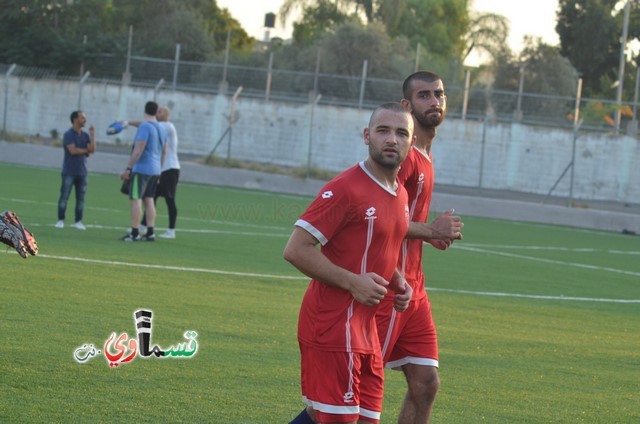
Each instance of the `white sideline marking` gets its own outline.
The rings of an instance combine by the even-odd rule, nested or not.
[[[202,268],[170,266],[124,262],[60,256],[55,255],[39,254],[37,257],[41,258],[108,265],[167,270],[187,272],[195,272],[239,276],[285,280],[294,280],[309,281],[309,278],[305,276],[292,276],[228,271]],[[526,294],[504,293],[449,289],[433,287],[429,287],[427,291],[436,291],[483,296],[506,297],[536,299],[590,302],[616,303],[629,304],[640,303],[640,299],[611,299],[561,296],[530,295]],[[17,254],[15,251],[7,251],[1,253]]]
[[[456,293],[465,294],[469,294],[481,296],[509,297],[534,299],[555,300],[562,300],[585,301],[596,302],[619,303],[629,303],[631,304],[640,303],[640,299],[616,299],[594,298],[575,297],[565,296],[530,295],[495,292],[491,292],[473,291],[452,289],[432,288],[428,288],[427,291],[435,291]]]
[[[509,257],[553,264],[565,266],[569,266],[600,271],[604,271],[634,276],[640,276],[640,272],[627,271],[613,268],[603,267],[586,264],[574,263],[534,257],[516,254],[495,251],[458,245],[457,248],[470,251]]]
[[[593,253],[602,252],[614,254],[640,255],[640,251],[630,251],[610,250],[606,250],[594,248],[571,248],[547,246],[533,246],[511,245],[481,244],[465,243],[461,246],[462,242],[454,245],[452,247],[490,248],[497,248],[517,250],[526,250],[549,251],[583,252],[588,253]]]
[[[255,273],[239,272],[201,268],[172,266],[168,265],[158,265],[150,264],[134,263],[119,261],[112,261],[82,258],[78,258],[52,255],[42,254],[36,255],[41,258],[91,263],[107,265],[124,266],[140,268],[144,268],[179,271],[190,272],[211,273],[215,274],[241,276],[279,279],[296,280],[309,280],[309,277],[276,275]]]

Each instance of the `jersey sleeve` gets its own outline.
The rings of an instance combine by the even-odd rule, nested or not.
[[[323,246],[330,241],[334,234],[339,231],[350,218],[349,209],[349,193],[345,188],[331,182],[324,187],[316,198],[310,205],[300,218],[296,221],[295,225],[304,229],[314,236]]]

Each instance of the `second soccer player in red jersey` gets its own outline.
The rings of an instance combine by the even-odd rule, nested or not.
[[[424,285],[425,279],[422,268],[422,251],[423,241],[427,241],[437,248],[443,250],[449,247],[454,240],[462,238],[461,230],[463,225],[459,217],[453,215],[453,210],[449,210],[430,223],[427,222],[434,181],[434,173],[430,148],[436,135],[436,129],[444,120],[446,113],[446,99],[443,83],[439,76],[431,72],[421,71],[411,75],[404,82],[402,103],[412,114],[414,121],[414,144],[399,172],[398,178],[408,192],[411,221],[407,237],[402,246],[398,264],[399,269],[413,289],[413,296],[406,312],[398,313],[393,308],[393,298],[385,298],[378,309],[376,319],[384,362],[387,368],[401,369],[406,377],[409,388],[399,415],[398,423],[427,423],[439,385],[438,366],[438,349],[435,326],[432,318],[431,307]]]

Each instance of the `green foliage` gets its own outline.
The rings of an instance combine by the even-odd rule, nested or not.
[[[454,55],[460,57],[464,50],[464,37],[469,27],[469,0],[407,0],[406,5],[400,18],[396,22],[395,27],[388,28],[390,36],[404,36],[409,39],[412,46],[419,44],[425,49],[435,55],[446,57]]]
[[[560,0],[556,30],[560,39],[561,54],[569,59],[583,79],[583,96],[588,97],[594,97],[608,90],[602,83],[602,78],[606,76],[616,79],[619,58],[622,21],[619,13],[615,19],[612,14],[618,0]]]
[[[129,27],[133,25],[133,54],[173,59],[177,44],[181,44],[181,60],[205,61],[211,59],[216,52],[224,51],[228,30],[232,33],[233,48],[239,51],[251,50],[255,42],[230,15],[228,11],[219,9],[214,1],[202,0],[142,0],[133,2],[122,0],[81,0],[70,2],[52,2],[40,0],[7,0],[0,11],[0,62],[57,69],[66,74],[75,74],[84,58],[88,66],[97,65],[92,58],[97,54],[125,55],[128,45]]]
[[[340,11],[335,3],[329,0],[319,0],[317,4],[313,6],[308,6],[304,8],[302,18],[298,21],[293,23],[293,32],[292,36],[295,43],[302,45],[310,45],[314,43],[326,32],[331,31],[332,28],[349,20],[349,17]]]

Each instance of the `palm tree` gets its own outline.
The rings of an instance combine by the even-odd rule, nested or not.
[[[487,53],[495,58],[503,51],[509,32],[509,22],[507,18],[502,15],[489,13],[471,15],[472,16],[468,31],[465,37],[465,41],[466,49],[463,56],[463,61],[467,58],[472,51],[477,50]]]

